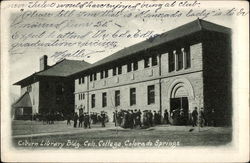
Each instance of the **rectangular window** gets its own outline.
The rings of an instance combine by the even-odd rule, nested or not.
[[[186,55],[185,59],[186,65],[185,63],[185,68],[190,68],[191,66],[191,59],[190,52],[190,48],[188,47],[189,48],[185,48],[185,55]]]
[[[138,70],[138,61],[134,61],[136,62],[133,62],[133,69],[134,71]]]
[[[118,75],[122,74],[122,66],[118,66]]]
[[[155,102],[155,86],[154,85],[150,85],[149,87],[148,85],[148,105],[156,103]]]
[[[158,63],[157,59],[157,55],[153,56],[152,57],[152,66],[156,66]]]
[[[128,63],[127,66],[127,72],[131,72],[132,70],[132,63]]]
[[[84,83],[84,77],[81,77],[81,83]]]
[[[115,106],[120,106],[120,90],[116,90],[115,93]]]
[[[169,59],[168,57],[169,65],[169,72],[171,72],[175,70],[175,57],[173,52],[169,53]]]
[[[150,67],[149,57],[147,58],[145,58],[144,61],[144,68],[146,68]]]
[[[100,79],[103,79],[104,77],[104,71],[101,71],[100,74]]]
[[[107,105],[107,93],[105,92],[103,93],[102,94],[102,107],[106,107]]]
[[[109,77],[108,76],[108,69],[106,69],[105,72],[105,78]]]
[[[93,80],[97,80],[97,74],[95,72],[93,75]]]
[[[95,94],[92,94],[91,97],[91,107],[94,108],[95,106]]]
[[[90,81],[94,80],[93,79],[93,75],[91,73],[90,75]]]
[[[116,67],[114,67],[113,70],[113,76],[116,76],[117,72],[116,74]]]
[[[79,85],[81,84],[81,78],[78,79]]]
[[[78,94],[79,98],[78,96],[79,100],[81,100],[81,94]]]
[[[83,92],[82,97],[83,101],[85,98],[85,94]]]
[[[132,105],[136,105],[136,88],[130,88],[130,103],[131,107]]]
[[[177,55],[178,69],[179,70],[183,69],[183,53],[179,51],[178,51]]]

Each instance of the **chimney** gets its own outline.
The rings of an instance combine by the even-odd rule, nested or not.
[[[40,71],[47,69],[47,57],[48,59],[47,55],[45,55],[41,57],[40,60]]]

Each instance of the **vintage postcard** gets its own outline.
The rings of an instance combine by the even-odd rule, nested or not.
[[[249,161],[249,5],[247,1],[187,1],[2,1],[1,6],[1,156],[3,162],[73,162],[77,161],[92,162],[237,162]]]

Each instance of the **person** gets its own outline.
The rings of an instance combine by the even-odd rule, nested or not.
[[[71,115],[69,114],[67,114],[67,125],[71,125],[71,121],[70,123],[71,119]]]
[[[195,126],[197,126],[197,117],[198,115],[197,108],[196,106],[192,113],[192,124],[193,128]]]
[[[139,126],[142,127],[141,118],[141,114],[142,114],[139,108],[138,113],[138,118],[137,116],[138,120]]]
[[[184,110],[185,109],[181,108],[180,113],[180,124],[183,125],[185,124],[185,115]]]
[[[79,118],[79,123],[78,127],[82,127],[82,123],[84,119],[84,117],[83,113],[80,113]]]
[[[153,114],[150,109],[148,114],[149,116],[149,124],[152,128],[153,124]]]
[[[77,126],[78,115],[76,111],[74,114],[74,128],[78,127]]]
[[[199,123],[200,127],[203,127],[204,125],[204,112],[202,107],[199,112]]]
[[[168,115],[168,111],[166,109],[164,112],[164,122],[167,124],[169,124]]]
[[[86,125],[88,125],[85,127],[91,128],[90,125],[90,117],[88,113],[86,113],[86,119],[85,117],[86,121]]]
[[[103,110],[101,113],[101,117],[102,127],[105,127],[105,114]]]

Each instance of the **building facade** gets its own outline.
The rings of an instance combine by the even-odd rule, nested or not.
[[[19,113],[47,113],[51,111],[59,111],[65,114],[76,112],[94,112],[99,113],[103,111],[107,112],[110,122],[113,118],[113,112],[121,110],[140,110],[141,112],[148,110],[160,112],[163,117],[164,110],[168,110],[170,122],[172,121],[171,116],[172,111],[178,109],[183,109],[186,117],[191,118],[191,114],[194,108],[203,109],[206,114],[208,119],[213,119],[217,125],[230,125],[232,117],[232,103],[231,54],[231,31],[229,28],[198,19],[174,29],[119,51],[93,64],[89,64],[83,61],[76,61],[64,60],[52,66],[47,66],[47,57],[43,58],[40,62],[41,71],[34,74],[14,84],[21,85],[22,97],[13,105],[19,108]],[[31,107],[31,112],[26,109]],[[28,93],[30,98],[26,98]]]
[[[75,80],[75,99],[76,111],[82,110],[88,112],[97,112],[106,111],[111,121],[114,110],[150,110],[162,113],[166,110],[170,113],[175,109],[184,109],[185,114],[191,119],[191,114],[195,107],[199,109],[203,108],[206,113],[216,112],[213,117],[218,125],[230,124],[232,112],[231,97],[231,58],[230,29],[205,21],[199,19],[168,32],[122,50],[94,64],[78,73],[73,75]]]
[[[31,119],[33,115],[38,114],[49,114],[47,113],[56,114],[60,114],[65,115],[73,113],[75,108],[74,105],[74,80],[68,76],[76,72],[83,67],[87,66],[88,63],[81,61],[63,60],[51,66],[47,66],[47,56],[42,56],[40,59],[40,71],[33,74],[28,77],[17,82],[15,85],[21,85],[21,97],[12,105],[15,109],[15,119]]]

